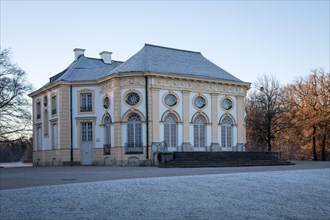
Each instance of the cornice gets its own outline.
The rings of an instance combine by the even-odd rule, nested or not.
[[[41,88],[29,94],[28,95],[32,98],[37,95],[58,86],[65,85],[93,86],[100,85],[108,81],[111,81],[115,79],[132,78],[127,80],[132,86],[136,84],[142,85],[145,82],[139,81],[134,82],[134,78],[140,78],[145,76],[149,76],[151,78],[155,80],[159,79],[170,80],[177,83],[180,82],[192,83],[196,83],[200,84],[201,83],[213,85],[230,86],[241,87],[242,89],[249,90],[251,85],[251,83],[215,79],[194,77],[188,76],[184,76],[172,74],[168,74],[152,72],[130,72],[126,73],[123,73],[107,76],[98,80],[88,81],[78,81],[72,82],[62,81],[58,81]],[[220,91],[212,91],[211,89],[207,92],[213,92],[217,93]],[[150,82],[152,83],[151,87],[155,86],[155,82]],[[180,88],[183,89],[189,90],[189,88]]]

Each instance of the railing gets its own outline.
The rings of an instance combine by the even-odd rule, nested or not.
[[[143,144],[142,142],[140,143],[126,143],[125,146],[125,153],[128,154],[143,154]]]
[[[103,147],[103,154],[106,155],[110,155],[111,153],[111,144],[104,144]]]
[[[156,153],[164,153],[168,152],[168,147],[165,141],[160,142],[157,146],[157,150]]]

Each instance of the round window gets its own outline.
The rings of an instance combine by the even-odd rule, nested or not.
[[[167,96],[166,94],[165,101],[166,105],[171,106],[171,107],[176,105],[177,104],[177,100],[176,96],[172,94],[168,94]]]
[[[109,97],[105,97],[103,101],[103,107],[106,109],[108,109],[110,105],[110,98]]]
[[[224,98],[222,105],[225,110],[230,110],[232,107],[232,101],[230,99],[226,98],[225,100]]]
[[[197,99],[196,97],[194,103],[196,107],[201,108],[202,108],[206,105],[206,101],[202,96],[198,96]]]
[[[126,99],[126,103],[130,105],[137,105],[135,104],[139,103],[140,99],[140,97],[138,93],[134,92],[131,92],[127,94]]]

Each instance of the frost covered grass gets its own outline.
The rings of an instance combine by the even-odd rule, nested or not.
[[[224,174],[197,176],[167,177],[108,181],[27,188],[4,190],[0,191],[1,208],[0,219],[143,219],[284,219],[329,219],[330,211],[330,169],[316,169],[314,170],[302,170],[244,173]]]

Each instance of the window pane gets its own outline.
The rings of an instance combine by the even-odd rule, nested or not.
[[[170,133],[171,141],[171,147],[176,147],[177,143],[177,124],[175,123],[173,123],[172,122],[170,131],[171,135]]]
[[[226,132],[225,127],[223,124],[221,127],[221,139],[222,147],[226,147]]]
[[[57,107],[56,96],[53,96],[52,99],[52,114],[56,114],[57,110]]]
[[[164,125],[164,140],[167,146],[169,147],[170,145],[170,138],[169,129],[169,125],[170,124],[166,123]]]
[[[231,140],[232,140],[231,136],[232,136],[231,132],[232,134],[232,129],[231,125],[227,125],[227,146],[230,147],[232,146]]]

